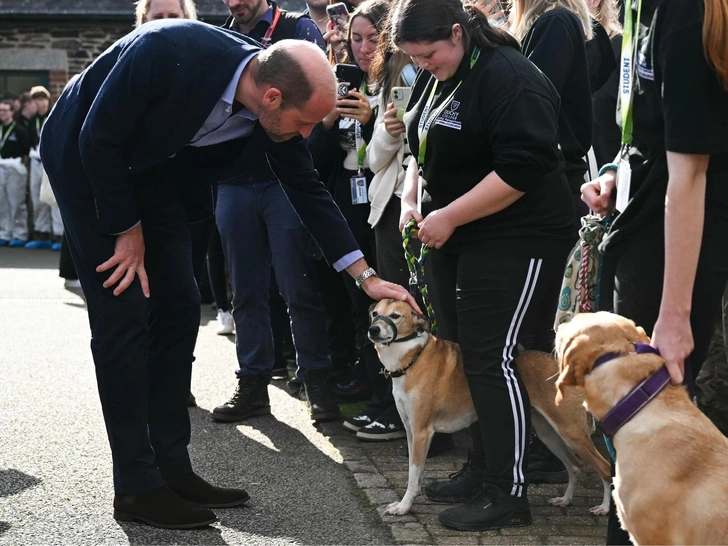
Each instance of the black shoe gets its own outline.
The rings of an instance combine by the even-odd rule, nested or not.
[[[439,521],[446,527],[464,531],[482,531],[513,527],[530,525],[532,521],[528,499],[525,495],[521,497],[514,497],[509,495],[496,485],[486,484],[478,494],[466,504],[446,509],[439,514]]]
[[[227,508],[241,505],[246,503],[250,498],[247,492],[243,489],[239,489],[215,487],[194,473],[190,473],[172,478],[166,480],[167,485],[182,498],[197,505],[207,508]]]
[[[350,378],[342,382],[337,382],[332,390],[335,396],[340,399],[348,402],[362,400],[371,397],[372,390],[369,383],[358,378]]]
[[[563,463],[552,453],[548,449],[537,437],[533,436],[529,443],[528,462],[526,474],[526,480],[530,483],[546,483],[555,484],[568,482],[568,473]]]
[[[139,494],[123,495],[115,495],[113,502],[113,518],[118,521],[135,521],[145,523],[155,527],[169,529],[192,529],[206,526],[218,521],[214,511],[197,506],[181,497],[166,485],[153,490]]]
[[[305,399],[305,394],[303,385],[303,381],[295,374],[291,379],[286,382],[286,386],[290,395],[301,400]]]
[[[354,432],[358,432],[361,428],[365,427],[375,421],[383,412],[380,410],[374,410],[368,407],[364,409],[361,415],[349,418],[343,422],[343,426],[348,430]]]
[[[356,438],[361,440],[377,442],[394,440],[406,438],[406,432],[395,405],[387,410],[375,420],[362,428],[356,434]]]
[[[310,406],[311,417],[313,421],[317,422],[334,420],[339,418],[340,413],[338,404],[333,396],[327,383],[327,378],[332,370],[331,369],[308,369],[305,371],[303,383]]]
[[[270,375],[244,375],[239,378],[236,390],[232,398],[224,404],[215,408],[212,413],[212,418],[218,421],[233,422],[241,421],[253,416],[270,414],[270,405],[267,387],[270,382]]]
[[[272,380],[288,380],[289,378],[288,365],[286,360],[274,362],[273,369],[271,370]]]
[[[432,482],[425,487],[425,493],[428,499],[434,502],[445,503],[465,503],[481,490],[483,486],[484,474],[483,469],[476,467],[471,460],[469,453],[468,459],[461,469],[461,470],[449,475],[448,480]]]
[[[189,398],[188,401],[188,407],[196,407],[197,405],[195,396],[190,392]]]

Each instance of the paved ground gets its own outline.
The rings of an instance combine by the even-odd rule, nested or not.
[[[56,270],[57,253],[0,248],[0,531],[0,544],[24,545],[35,544],[261,544],[604,544],[605,519],[590,515],[587,508],[600,502],[601,489],[594,475],[588,471],[577,491],[573,506],[564,509],[548,506],[547,499],[562,493],[562,486],[535,486],[530,489],[534,526],[491,533],[460,533],[443,529],[436,520],[441,507],[419,498],[410,515],[402,517],[381,516],[384,506],[402,496],[406,485],[407,454],[405,441],[371,445],[358,442],[336,422],[317,429],[310,424],[304,405],[273,385],[270,390],[274,416],[255,418],[240,426],[211,423],[209,411],[230,396],[234,385],[234,349],[232,339],[214,335],[213,311],[207,309],[203,314],[192,385],[200,407],[191,410],[192,442],[190,449],[197,472],[214,482],[247,487],[253,499],[246,509],[217,511],[222,522],[204,531],[162,531],[135,524],[117,524],[111,517],[112,490],[110,460],[90,356],[88,322],[81,295],[65,290]],[[427,462],[426,478],[442,478],[459,468],[466,455],[467,435],[456,437],[457,449]]]

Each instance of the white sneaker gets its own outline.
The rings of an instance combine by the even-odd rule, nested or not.
[[[81,285],[79,280],[75,279],[66,279],[64,282],[64,287],[67,288],[81,288]]]
[[[234,332],[234,321],[231,313],[227,311],[218,310],[217,319],[218,324],[217,335],[232,335]]]

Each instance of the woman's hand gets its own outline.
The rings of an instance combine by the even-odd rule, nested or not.
[[[581,186],[581,198],[589,207],[593,211],[597,214],[604,216],[608,214],[614,207],[614,189],[616,185],[616,171],[609,169],[606,173],[592,181],[586,183]]]
[[[147,276],[144,265],[145,248],[141,223],[127,231],[116,236],[114,255],[95,269],[99,273],[103,273],[115,267],[114,271],[103,284],[103,288],[110,288],[118,283],[117,287],[112,291],[115,296],[122,294],[132,283],[138,275],[143,293],[148,299],[150,295]]]
[[[419,224],[423,220],[423,216],[418,212],[417,208],[416,203],[411,203],[403,197],[401,200],[401,208],[399,224],[399,229],[401,233],[406,225],[412,218]],[[415,238],[417,238],[417,234],[415,234]]]
[[[334,25],[333,21],[329,21],[326,28],[326,31],[323,35],[324,41],[329,44],[332,49],[337,60],[341,57],[344,51],[346,42],[346,36]]]
[[[684,369],[685,359],[693,352],[694,344],[689,315],[672,312],[665,312],[661,311],[654,328],[651,343],[654,347],[658,348],[670,375],[672,383],[677,385],[682,384],[684,377]]]
[[[418,237],[422,243],[437,249],[441,248],[444,244],[452,235],[457,226],[451,219],[446,208],[433,211],[418,224],[419,228]]]
[[[366,125],[372,119],[373,111],[369,102],[365,96],[360,91],[351,89],[346,97],[342,97],[338,99],[336,108],[339,115],[359,121],[362,125]]]
[[[397,116],[397,114],[400,109],[394,109],[393,103],[388,103],[384,118],[384,123],[386,131],[395,139],[406,132],[406,126]]]
[[[338,107],[336,105],[333,110],[322,120],[322,124],[325,130],[330,131],[339,117]]]
[[[478,3],[482,8],[487,15],[488,20],[496,20],[505,19],[505,14],[503,9],[498,9],[498,4],[496,0],[478,0],[477,4]]]

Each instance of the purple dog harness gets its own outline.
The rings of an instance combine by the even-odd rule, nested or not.
[[[660,369],[641,382],[611,409],[600,422],[600,426],[604,433],[611,438],[614,434],[670,383],[670,375],[664,364]],[[645,343],[635,343],[635,354],[655,354],[660,355],[659,350]],[[626,355],[622,353],[612,352],[603,355],[596,360],[593,369],[613,359]]]

